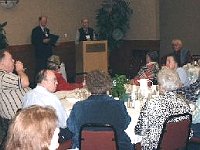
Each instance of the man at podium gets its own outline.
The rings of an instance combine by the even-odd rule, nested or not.
[[[89,26],[89,20],[87,18],[83,18],[81,21],[81,23],[82,27],[78,29],[76,35],[75,44],[79,44],[80,41],[86,41],[95,40],[95,36],[94,29],[90,27]]]

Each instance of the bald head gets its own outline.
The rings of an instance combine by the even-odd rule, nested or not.
[[[47,17],[45,16],[40,16],[39,19],[40,26],[45,27],[47,26]]]
[[[89,26],[89,20],[87,18],[83,18],[81,21],[82,27],[84,28],[88,28]]]
[[[173,41],[172,39],[171,46],[172,44],[172,48],[175,52],[176,51],[182,50],[181,49],[183,45],[181,40],[179,39],[174,39]]]
[[[53,71],[52,70],[44,69],[45,70],[41,70],[38,74],[37,77],[36,81],[37,79],[37,83],[45,88],[50,92],[52,92],[52,93],[56,91],[57,83],[58,85],[57,79]]]

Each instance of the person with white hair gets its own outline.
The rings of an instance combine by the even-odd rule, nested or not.
[[[178,75],[177,72],[166,67],[164,67],[159,71],[158,76],[158,81],[161,95],[145,102],[145,103],[141,110],[138,122],[135,128],[135,134],[137,134],[143,137],[141,143],[142,149],[145,150],[156,149],[158,145],[159,139],[164,121],[170,116],[172,115],[181,114],[189,112],[190,114],[190,108],[189,106],[183,98],[177,95],[173,92],[171,91],[175,90],[180,87],[181,83]]]

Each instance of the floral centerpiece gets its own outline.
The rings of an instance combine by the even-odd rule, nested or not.
[[[125,101],[127,100],[127,96],[125,86],[126,83],[128,83],[128,81],[125,75],[116,75],[113,77],[113,81],[112,96],[115,97],[119,97],[119,99]]]

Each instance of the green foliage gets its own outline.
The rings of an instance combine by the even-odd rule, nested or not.
[[[126,92],[126,88],[125,90],[124,83],[125,85],[128,81],[125,75],[115,75],[115,77],[113,77],[113,81],[112,96],[115,97],[119,97],[120,99],[124,99],[125,94]]]
[[[129,7],[130,3],[125,0],[105,0],[104,2],[103,0],[102,8],[98,9],[98,12],[96,17],[97,23],[97,30],[99,34],[99,38],[103,40],[108,40],[108,42],[109,50],[113,50],[115,48],[119,47],[122,42],[122,38],[124,37],[126,33],[129,28],[129,24],[130,16],[132,13],[132,9]]]
[[[7,47],[8,45],[6,35],[4,28],[7,24],[7,22],[3,22],[5,23],[0,24],[0,50],[1,50]]]

